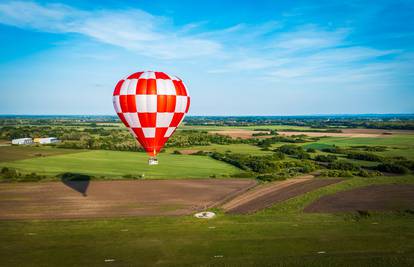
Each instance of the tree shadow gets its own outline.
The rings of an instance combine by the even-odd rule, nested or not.
[[[91,176],[83,174],[66,172],[68,173],[63,173],[59,175],[60,179],[61,179],[62,183],[85,196],[86,198],[87,194],[86,193],[90,182]]]

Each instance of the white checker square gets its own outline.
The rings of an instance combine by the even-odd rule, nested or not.
[[[128,94],[128,90],[129,86],[131,80],[127,79],[123,82],[123,83],[120,90],[120,95],[126,95]]]
[[[138,113],[134,112],[132,113],[124,113],[124,115],[128,123],[131,128],[137,128],[141,127],[141,125],[138,117]]]
[[[156,116],[156,127],[168,127],[170,124],[174,115],[174,113],[170,112],[163,112],[161,113],[157,113]]]
[[[176,96],[176,101],[175,112],[185,112],[187,104],[188,98],[187,96]]]
[[[154,138],[155,136],[156,128],[142,128],[144,136],[144,137],[149,138]]]
[[[156,112],[157,110],[157,95],[136,95],[136,104],[137,112]]]
[[[142,79],[156,79],[155,73],[151,71],[147,71],[142,74],[141,75],[139,78]]]
[[[115,95],[114,97],[113,95],[113,105],[116,112],[117,113],[121,113],[122,111],[120,106],[119,95]]]
[[[157,79],[156,82],[157,91],[157,95],[176,95],[176,92],[175,87],[172,81],[173,80],[161,79]]]
[[[166,138],[170,137],[176,128],[177,127],[168,127],[168,128],[164,136],[164,137],[168,137]]]
[[[135,95],[136,93],[136,91],[138,79],[131,79],[128,86],[127,93],[129,95]]]

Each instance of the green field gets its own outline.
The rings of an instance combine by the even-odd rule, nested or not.
[[[173,148],[170,148],[165,151],[170,152],[171,152],[175,150],[194,150],[199,151],[218,152],[223,153],[228,152],[245,154],[256,155],[268,155],[274,153],[271,151],[263,151],[257,146],[252,145],[248,144],[231,144],[225,145],[215,144],[211,144],[213,145],[203,146],[193,146],[186,148],[177,149]]]
[[[355,214],[306,214],[301,211],[306,205],[323,195],[346,189],[377,183],[414,183],[414,176],[405,177],[353,178],[341,183],[329,186],[292,199],[253,215],[240,216],[219,214],[217,218],[209,220],[198,220],[190,216],[178,217],[147,217],[123,219],[98,220],[26,221],[0,221],[0,255],[3,266],[203,266],[354,266],[414,266],[414,215],[406,212],[394,213],[373,213],[367,217],[362,217]],[[105,259],[113,259],[113,262],[105,262]]]
[[[161,153],[158,157],[160,165],[154,166],[149,166],[147,162],[148,158],[147,153],[137,152],[101,151],[98,150],[79,153],[69,153],[55,156],[39,157],[14,161],[0,162],[0,167],[11,167],[25,173],[32,172],[44,175],[54,175],[65,172],[69,172],[87,174],[100,178],[121,178],[125,175],[130,175],[133,177],[140,177],[161,179],[176,178],[203,178],[215,176],[216,177],[227,177],[239,172],[237,168],[222,162],[214,160],[208,157],[185,155],[174,155],[167,153]],[[22,147],[22,151],[27,148],[32,154],[35,148],[29,147]],[[56,149],[53,151],[60,151],[67,152],[65,149]]]

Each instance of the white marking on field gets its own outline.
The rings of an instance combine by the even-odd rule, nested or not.
[[[211,226],[207,228],[211,229],[215,229],[217,227],[213,226]]]
[[[216,214],[213,212],[203,211],[205,212],[200,212],[195,214],[194,216],[197,218],[205,219],[209,219],[215,217]]]
[[[327,252],[325,251],[319,251],[316,253],[321,254],[325,254]]]
[[[105,259],[104,262],[113,262],[116,260],[114,259]]]
[[[225,256],[221,255],[214,255],[214,258],[223,258]]]

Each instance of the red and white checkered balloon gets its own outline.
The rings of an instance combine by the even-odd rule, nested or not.
[[[119,117],[129,130],[150,156],[155,157],[162,148],[167,140],[171,136],[182,121],[190,106],[190,99],[185,86],[180,78],[161,72],[146,71],[131,74],[126,78],[119,81],[116,86],[113,95],[113,105]]]

